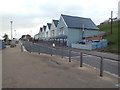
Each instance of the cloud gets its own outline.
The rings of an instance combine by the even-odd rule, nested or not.
[[[0,17],[1,25],[2,25],[0,29],[2,34],[7,33],[11,34],[10,33],[10,20],[13,20],[13,29],[16,29],[19,34],[18,36],[19,36],[25,33],[30,33],[30,31],[31,29],[33,34],[40,32],[39,31],[39,27],[40,27],[47,24],[45,23],[51,23],[52,21],[52,19],[59,19],[61,14],[65,14],[77,16],[90,18],[97,24],[109,18],[110,16],[110,11],[113,10],[114,12],[114,17],[118,16],[116,14],[118,7],[118,0],[70,0],[72,1],[64,0],[2,0],[0,4]],[[1,34],[0,36],[1,38]]]

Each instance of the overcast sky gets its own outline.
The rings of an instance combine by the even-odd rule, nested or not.
[[[118,1],[120,0],[0,0],[0,38],[2,38],[2,37],[5,33],[9,35],[9,39],[11,30],[10,25],[10,20],[14,21],[13,22],[13,36],[18,38],[22,36],[21,35],[25,34],[29,34],[33,36],[39,32],[39,28],[46,24],[47,23],[51,23],[52,21],[52,19],[59,19],[61,14],[63,14],[77,16],[89,18],[91,18],[95,24],[99,24],[110,17],[110,13],[112,9],[113,13],[113,17],[117,17],[118,7]],[[16,29],[16,33],[15,31]]]

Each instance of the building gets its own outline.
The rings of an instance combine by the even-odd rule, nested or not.
[[[56,37],[56,31],[57,33],[56,29],[57,31],[57,26],[59,21],[57,20],[53,20],[50,28],[50,38],[52,38]]]
[[[56,39],[60,39],[59,40],[63,39],[63,44],[65,39],[66,41],[67,46],[71,46],[72,43],[75,43],[82,40],[87,37],[91,37],[96,36],[98,35],[99,29],[90,18],[84,18],[75,16],[63,15],[63,13],[60,17],[59,22],[57,26]]]
[[[52,23],[47,23],[47,26],[43,26],[43,28],[40,28],[40,30],[39,34],[36,34],[36,37],[38,38],[37,36],[39,36],[39,40],[47,40],[54,41],[59,44],[68,45],[66,46],[71,46],[71,44],[76,43],[83,40],[84,39],[90,37],[98,36],[99,30],[99,29],[90,18],[85,18],[76,16],[64,15],[62,13],[59,20],[53,20]]]
[[[25,40],[28,41],[32,39],[31,35],[27,34],[28,35],[22,35],[21,40]]]
[[[46,27],[47,26],[43,25],[42,37],[43,40],[45,40],[46,32]]]
[[[51,23],[47,23],[46,30],[45,34],[46,33],[45,35],[45,39],[48,41],[50,37],[50,31]]]
[[[39,34],[39,40],[42,40],[43,35],[42,34],[43,29],[44,28],[40,27]]]
[[[37,34],[35,34],[34,38],[35,40],[39,40],[39,33]]]

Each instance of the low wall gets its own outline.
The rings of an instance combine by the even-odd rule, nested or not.
[[[89,50],[98,49],[102,48],[107,47],[108,43],[108,41],[107,40],[103,40],[103,41],[96,43],[89,43],[89,42],[86,44],[72,44],[72,48],[85,49]]]

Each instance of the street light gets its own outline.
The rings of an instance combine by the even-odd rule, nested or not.
[[[13,37],[12,34],[12,25],[13,21],[10,21],[11,25],[11,41]]]
[[[82,36],[82,40],[84,36],[84,30],[85,32],[84,27],[84,23],[83,25]]]

